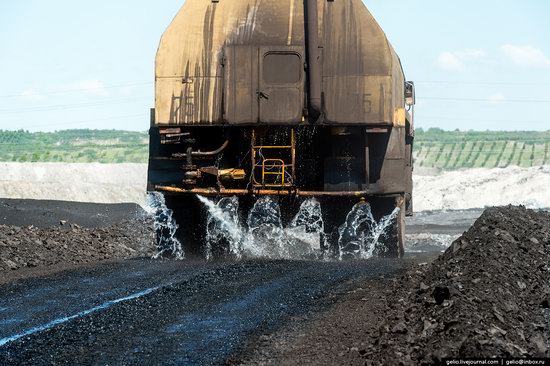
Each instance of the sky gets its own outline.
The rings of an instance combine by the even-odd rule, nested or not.
[[[185,1],[181,0],[78,0],[5,0],[0,3],[0,129],[10,130],[49,131],[80,128],[146,131],[149,125],[149,110],[154,104],[154,59],[160,36]],[[550,120],[547,116],[550,102],[550,0],[460,0],[363,0],[381,25],[400,57],[408,80],[414,81],[417,88],[416,127],[471,130],[550,130]]]

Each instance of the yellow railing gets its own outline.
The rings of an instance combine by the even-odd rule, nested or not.
[[[281,186],[284,187],[285,185],[285,174],[286,170],[285,163],[282,159],[264,159],[262,166],[262,184],[268,186],[265,182],[266,180],[266,175],[270,175],[281,176]],[[280,169],[273,171],[269,169],[275,169],[278,168]]]

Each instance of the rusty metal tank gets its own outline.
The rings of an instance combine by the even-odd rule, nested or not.
[[[399,59],[381,28],[361,0],[310,1],[294,0],[187,0],[162,37],[156,59],[156,113],[155,120],[157,125],[230,125],[263,123],[295,124],[313,116],[320,124],[380,124],[405,126],[404,77]],[[303,113],[308,104],[317,108],[315,112]],[[310,99],[305,101],[304,93],[309,87]]]

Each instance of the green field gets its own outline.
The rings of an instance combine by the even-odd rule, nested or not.
[[[110,130],[68,130],[50,133],[37,132],[33,133],[22,131],[0,131],[0,161],[5,162],[83,162],[118,163],[147,163],[148,149],[148,135],[144,132],[134,132]]]
[[[524,167],[539,166],[550,163],[550,132],[504,132],[446,131],[438,129],[416,130],[414,157],[416,166],[446,170],[453,170],[466,168],[520,166]],[[110,130],[68,130],[49,133],[38,132],[34,133],[23,131],[0,131],[0,162],[89,162],[112,163],[146,163],[148,152],[148,136],[146,132],[134,132]]]
[[[478,168],[483,167],[488,168],[514,166],[529,167],[550,164],[550,131],[542,132],[533,132],[529,131],[513,132],[489,131],[482,132],[472,131],[446,131],[438,129],[425,130],[419,129],[416,132],[414,157],[416,166],[446,170],[453,170],[467,168]]]

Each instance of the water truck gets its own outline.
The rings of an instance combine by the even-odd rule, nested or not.
[[[314,198],[322,203],[326,234],[325,249],[329,250],[341,240],[340,229],[352,207],[360,202],[369,205],[375,221],[394,213],[394,223],[377,250],[377,255],[394,257],[403,256],[405,216],[413,213],[412,185],[415,93],[413,82],[406,81],[400,60],[383,31],[361,0],[187,0],[162,36],[156,57],[155,78],[155,108],[151,110],[150,147],[147,191],[162,192],[179,225],[177,232],[188,252],[199,253],[205,234],[205,213],[197,197],[239,197],[241,211],[245,212],[261,196],[271,196],[280,201],[282,220],[289,220],[302,200]]]

